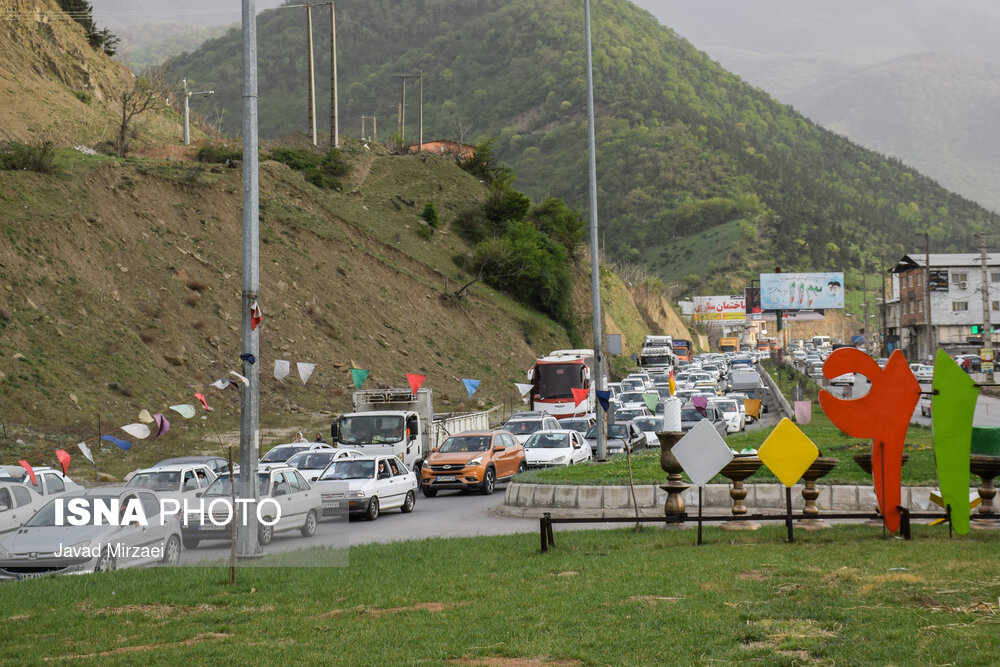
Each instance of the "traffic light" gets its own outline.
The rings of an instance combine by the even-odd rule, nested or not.
[[[982,333],[983,329],[982,325],[971,325],[971,334],[978,335]],[[995,327],[991,326],[991,333],[996,331]]]

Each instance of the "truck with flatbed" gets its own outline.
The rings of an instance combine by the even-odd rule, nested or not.
[[[355,449],[367,455],[395,455],[413,470],[419,470],[424,458],[452,434],[474,430],[487,430],[489,426],[489,411],[462,413],[434,413],[431,388],[420,388],[415,395],[409,388],[357,390],[353,395],[353,411],[340,416],[330,427],[334,447]]]

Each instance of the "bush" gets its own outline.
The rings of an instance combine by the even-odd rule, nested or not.
[[[196,156],[197,161],[205,163],[225,163],[229,161],[239,161],[243,159],[242,151],[232,150],[224,147],[210,146],[203,146],[198,152]]]
[[[0,149],[0,170],[25,170],[43,173],[55,173],[53,142],[47,141],[39,145],[32,145],[10,142]]]
[[[338,177],[349,174],[349,166],[340,150],[335,148],[331,149],[325,154],[320,154],[307,150],[283,148],[276,148],[270,152],[271,159],[281,162],[295,170],[303,172],[307,181],[323,189],[340,189],[341,185]]]
[[[421,218],[428,224],[431,229],[435,229],[439,227],[440,222],[438,214],[432,202],[428,202],[425,206],[421,214]]]

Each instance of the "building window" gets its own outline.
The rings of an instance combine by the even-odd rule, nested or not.
[[[952,302],[952,312],[963,312],[968,311],[968,302]]]
[[[991,271],[990,274],[990,282],[991,282],[995,283],[1000,282],[1000,271]]]
[[[921,287],[923,283],[923,274],[919,272],[916,276],[916,286]]]
[[[923,301],[921,300],[917,302],[917,312],[922,314],[923,310]]]
[[[913,274],[911,273],[906,276],[906,286],[908,287],[912,287],[913,285]]]
[[[965,272],[956,272],[951,274],[951,284],[967,283],[968,279],[968,274]]]
[[[996,311],[1000,311],[1000,301],[992,301],[991,304],[991,310]]]

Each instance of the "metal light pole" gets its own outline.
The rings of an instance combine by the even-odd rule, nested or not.
[[[256,512],[258,500],[257,469],[259,441],[259,334],[251,324],[251,310],[258,302],[259,280],[259,204],[257,110],[257,61],[255,0],[242,0],[243,50],[244,85],[243,90],[243,260],[241,337],[243,354],[242,374],[249,380],[249,386],[239,385],[241,389],[239,497],[253,502],[246,513],[246,521],[238,521],[237,554],[243,558],[259,557],[263,553],[258,540]]]
[[[214,94],[214,91],[189,91],[187,87],[187,81],[185,77],[183,80],[183,140],[184,145],[190,145],[189,100],[191,96],[198,95],[198,96]]]
[[[596,165],[595,117],[593,95],[593,75],[590,0],[585,0],[587,92],[589,177],[590,236],[594,353],[594,380],[597,392],[605,390],[602,370],[604,366],[600,290]],[[607,449],[603,406],[597,401],[596,411],[597,421],[597,460],[607,460]]]
[[[987,241],[986,235],[982,234],[980,238],[981,243],[980,254],[982,269],[982,297],[983,319],[982,349],[988,350],[992,366],[994,356],[993,352],[991,314],[991,304],[989,292],[990,282],[990,274],[988,264]],[[986,382],[993,383],[995,378],[993,370],[986,372]]]

